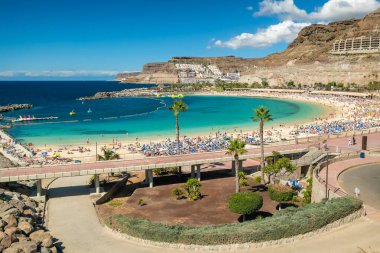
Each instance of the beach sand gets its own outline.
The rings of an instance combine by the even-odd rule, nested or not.
[[[272,98],[311,103],[323,108],[323,115],[314,115],[319,118],[313,120],[307,119],[289,123],[281,123],[265,127],[265,130],[270,130],[274,135],[281,136],[281,138],[292,139],[293,137],[289,133],[295,129],[296,125],[300,125],[308,123],[317,123],[323,121],[329,121],[340,120],[349,114],[349,109],[345,104],[329,101],[326,99],[308,98],[300,97],[299,95],[271,94],[249,94],[238,92],[219,93],[209,92],[200,92],[193,95],[198,95],[237,96],[253,97],[268,98]],[[115,139],[109,139],[109,140],[96,142],[89,140],[88,143],[59,145],[57,144],[36,145],[34,148],[41,151],[47,151],[51,156],[56,150],[60,153],[62,157],[78,160],[85,162],[95,161],[97,152],[101,154],[101,147],[115,148],[117,153],[121,156],[122,159],[141,159],[145,157],[139,153],[132,153],[125,148],[130,144],[135,144],[136,140],[125,139],[121,138]],[[240,129],[225,131],[229,134],[239,135],[252,134],[252,132],[258,130],[258,124],[252,124],[252,128],[248,129]],[[137,142],[141,143],[158,142],[165,140],[166,137],[174,138],[174,128],[172,136],[159,137],[139,138]],[[200,136],[215,136],[216,131],[210,132],[199,132],[186,135],[193,138]],[[83,147],[84,152],[79,152],[77,147]],[[300,138],[307,136],[300,135]]]

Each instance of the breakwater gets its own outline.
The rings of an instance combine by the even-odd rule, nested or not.
[[[7,112],[17,110],[26,109],[30,109],[34,106],[30,104],[8,104],[10,105],[0,106],[0,112]]]
[[[126,89],[119,91],[101,92],[97,92],[95,95],[91,96],[87,96],[78,98],[78,100],[94,100],[110,98],[134,97],[153,97],[158,95],[157,91],[152,89],[142,88],[139,88],[135,89]]]

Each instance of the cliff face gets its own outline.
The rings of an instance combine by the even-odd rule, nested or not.
[[[223,74],[240,72],[241,76],[239,82],[259,82],[265,78],[272,85],[277,85],[291,80],[299,83],[308,84],[333,81],[347,83],[356,83],[360,85],[366,85],[371,81],[379,81],[380,71],[380,53],[345,55],[334,55],[330,53],[336,40],[365,36],[380,37],[380,8],[374,12],[359,20],[350,20],[334,22],[327,25],[313,25],[306,27],[300,31],[297,37],[284,52],[273,54],[263,58],[249,59],[230,56],[226,57],[174,57],[167,62],[159,63],[149,63],[145,65],[141,73],[127,74],[118,75],[117,79],[126,82],[149,83],[176,83],[180,82],[175,64],[197,64],[205,66],[214,65],[218,67]]]

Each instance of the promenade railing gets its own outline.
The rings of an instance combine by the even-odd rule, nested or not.
[[[321,148],[324,141],[341,138],[347,137],[347,138],[355,136],[358,137],[364,135],[371,134],[380,133],[380,127],[378,128],[372,128],[364,130],[347,132],[342,133],[338,134],[332,134],[312,136],[303,137],[295,138],[290,140],[286,140],[273,143],[269,143],[265,144],[265,148],[270,147],[281,147],[289,145],[293,145],[293,149],[296,150],[304,149],[306,153],[312,148]],[[131,160],[146,159],[148,158],[138,151],[134,151],[136,152],[119,153],[120,159],[126,161]],[[77,161],[81,163],[87,163],[102,162],[96,160],[96,156],[92,154],[87,155],[83,155],[75,156],[70,156],[70,158],[73,162]],[[225,150],[216,150],[218,151],[204,152],[197,152],[189,154],[184,154],[182,155],[205,154],[210,154],[225,153]],[[30,167],[36,167],[56,165],[65,164],[63,163],[51,164],[42,164],[30,165]],[[259,150],[259,145],[249,145],[246,147],[250,150],[256,149]],[[336,147],[328,147],[333,152],[341,152],[341,149]],[[98,147],[98,154],[101,154],[100,145]],[[76,146],[82,146],[81,144],[76,144]],[[346,150],[348,151],[344,153],[349,153],[351,150]],[[304,160],[308,159],[310,158],[305,157]],[[308,144],[306,148],[304,144]],[[302,159],[298,162],[301,163]],[[164,155],[159,157],[165,157]],[[86,146],[84,143],[83,146]],[[299,145],[299,148],[296,147]]]

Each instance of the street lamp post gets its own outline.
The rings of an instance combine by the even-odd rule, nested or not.
[[[96,149],[95,147],[96,153],[96,162],[98,159],[98,154],[97,141],[96,143]]]
[[[329,155],[327,152],[327,159],[326,174],[326,178],[325,183],[326,181],[325,186],[325,198],[328,199],[328,180],[329,164]]]

